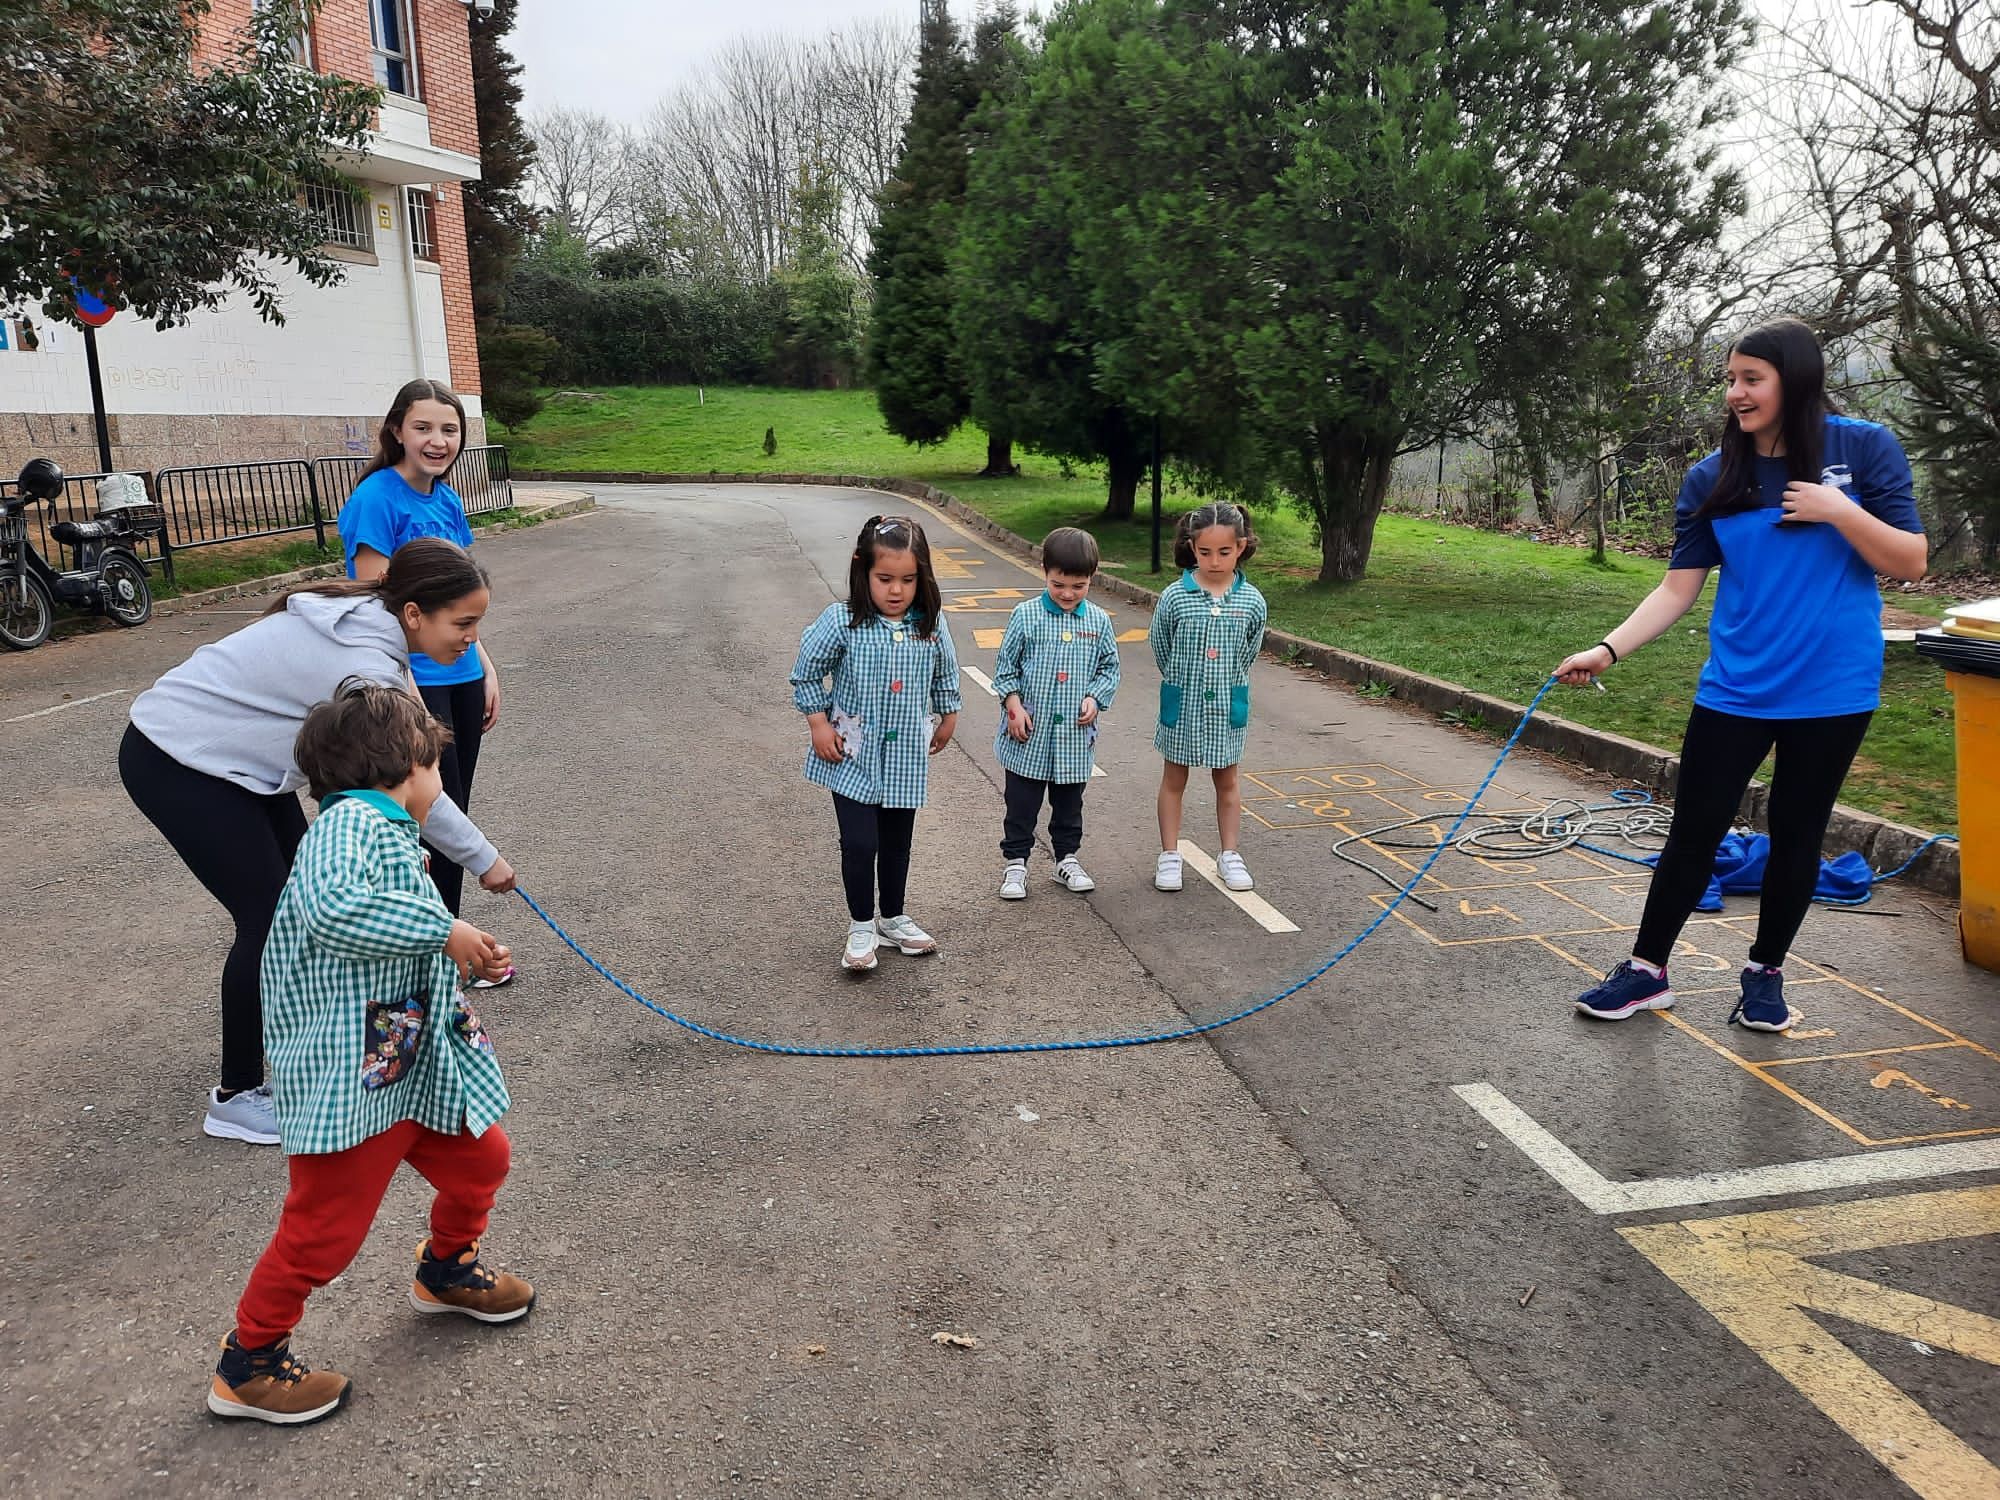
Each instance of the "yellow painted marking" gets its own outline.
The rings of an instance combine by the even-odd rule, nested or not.
[[[990,613],[1011,614],[1014,606],[1027,596],[1024,591],[1015,589],[996,589],[960,592],[948,596],[941,606],[943,613]]]
[[[997,650],[1003,642],[1005,634],[1005,627],[993,627],[991,628],[975,628],[973,632],[975,643],[980,648]]]
[[[1127,630],[1117,634],[1115,638],[1118,643],[1129,643],[1149,639],[1149,633],[1147,629],[1140,628]]]
[[[1832,1316],[2000,1367],[2000,1319],[1817,1266],[1807,1258],[2000,1233],[2000,1187],[1981,1187],[1621,1229],[1622,1236],[1923,1500],[1971,1500],[2000,1493],[2000,1470],[1821,1326],[1810,1313]]]
[[[1763,1062],[1765,1067],[1790,1066],[1808,1063],[1897,1055],[1913,1052],[1954,1049],[1960,1044],[1949,1042],[1917,1043],[1832,1054],[1815,1054]],[[1795,1031],[1785,1034],[1792,1039],[1836,1035],[1833,1030]]]
[[[1800,1029],[1796,1028],[1784,1034],[1788,1040],[1795,1041],[1833,1037],[1839,1034],[1834,1028],[1822,1028]],[[1787,1061],[1796,1061],[1800,1059],[1788,1059]]]
[[[1945,1095],[1900,1070],[1883,1068],[1871,1079],[1871,1087],[1877,1090],[1884,1090],[1899,1085],[1907,1087],[1944,1108],[1970,1111],[1970,1105]]]
[[[1518,924],[1522,919],[1515,913],[1502,906],[1495,904],[1475,908],[1468,899],[1462,898],[1458,904],[1461,915],[1470,917],[1481,916],[1501,916]]]
[[[933,548],[933,567],[936,576],[941,579],[973,579],[972,568],[986,566],[985,559],[971,556],[968,548],[952,547]]]

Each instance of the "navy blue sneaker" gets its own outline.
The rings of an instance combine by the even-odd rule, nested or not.
[[[1636,968],[1629,959],[1615,966],[1603,982],[1580,996],[1575,1002],[1578,1012],[1596,1019],[1610,1021],[1624,1020],[1640,1010],[1670,1009],[1676,1000],[1664,973],[1656,977]]]
[[[1782,975],[1778,969],[1756,966],[1745,968],[1741,976],[1742,994],[1730,1017],[1730,1023],[1763,1032],[1782,1033],[1803,1019],[1802,1014],[1791,1008],[1784,998]]]

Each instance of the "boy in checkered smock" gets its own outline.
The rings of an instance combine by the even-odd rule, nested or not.
[[[850,922],[841,965],[855,973],[876,968],[878,946],[894,946],[907,956],[936,952],[937,942],[904,911],[915,814],[926,800],[928,759],[949,744],[961,706],[958,665],[922,526],[910,518],[876,516],[865,523],[850,561],[848,599],[830,606],[804,631],[792,677],[795,707],[807,718],[810,742],[804,766],[807,779],[831,791],[839,828],[842,875]]]
[[[1120,664],[1114,630],[1108,614],[1085,597],[1100,562],[1095,538],[1081,529],[1064,527],[1050,533],[1041,547],[1047,591],[1013,609],[998,655],[992,689],[1004,704],[994,750],[1005,772],[1002,899],[1023,899],[1027,894],[1027,863],[1044,797],[1051,807],[1049,830],[1057,880],[1073,892],[1089,892],[1095,885],[1076,856],[1082,839],[1082,798],[1093,769],[1093,749],[1101,713],[1110,706],[1119,684]]]
[[[1174,562],[1184,570],[1182,579],[1161,593],[1149,634],[1162,682],[1155,745],[1166,760],[1157,803],[1161,848],[1154,884],[1162,891],[1179,891],[1184,881],[1179,843],[1183,801],[1191,766],[1210,768],[1215,789],[1219,842],[1217,872],[1230,890],[1250,890],[1254,883],[1237,848],[1241,818],[1241,794],[1237,771],[1248,727],[1251,670],[1261,647],[1268,615],[1266,600],[1239,570],[1257,548],[1246,511],[1219,501],[1184,514],[1175,527]]]
[[[535,1295],[526,1281],[482,1266],[477,1246],[510,1161],[509,1142],[496,1122],[510,1104],[490,1042],[459,988],[461,977],[503,973],[509,952],[489,935],[452,916],[426,873],[419,829],[443,791],[438,761],[449,733],[411,692],[355,680],[309,714],[295,744],[295,761],[323,808],[300,844],[262,958],[263,1021],[277,1123],[291,1178],[276,1232],[250,1275],[206,1401],[215,1414],[296,1426],[332,1414],[350,1394],[346,1376],[306,1368],[287,1348],[310,1291],[338,1277],[359,1251],[397,1167],[406,1160],[437,1189],[409,1300],[419,1313],[457,1313],[488,1323],[509,1322],[528,1313]]]

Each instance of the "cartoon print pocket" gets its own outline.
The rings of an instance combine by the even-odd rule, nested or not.
[[[1243,728],[1247,726],[1249,715],[1249,686],[1245,684],[1232,686],[1230,689],[1228,721],[1231,728]]]
[[[362,1087],[368,1090],[384,1088],[402,1078],[414,1059],[426,1020],[426,1005],[423,996],[411,996],[387,1002],[371,1001],[367,1003],[365,1036],[366,1046],[362,1066]]]
[[[1168,682],[1161,682],[1160,694],[1159,722],[1166,727],[1176,727],[1181,719],[1183,700],[1183,690],[1181,686]]]
[[[491,1056],[494,1049],[480,1019],[461,994],[456,1003],[454,1027],[460,1039],[472,1050]]]

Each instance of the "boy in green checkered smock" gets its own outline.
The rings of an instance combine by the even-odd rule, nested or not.
[[[949,744],[961,706],[959,669],[922,525],[907,516],[874,516],[864,525],[849,563],[849,598],[828,607],[804,630],[791,678],[795,706],[807,719],[809,737],[804,774],[831,793],[839,828],[842,877],[850,919],[841,965],[852,973],[875,969],[878,947],[894,947],[907,956],[934,953],[938,943],[904,911],[915,816],[927,798],[928,760]]]
[[[1255,885],[1239,851],[1241,796],[1237,767],[1243,751],[1249,717],[1251,669],[1260,650],[1268,617],[1267,601],[1239,570],[1257,549],[1247,512],[1235,505],[1217,501],[1182,515],[1175,529],[1174,561],[1185,573],[1161,594],[1148,635],[1162,679],[1155,745],[1166,761],[1157,803],[1161,848],[1154,883],[1162,891],[1180,891],[1184,880],[1180,836],[1183,801],[1191,766],[1210,768],[1215,788],[1220,852],[1216,858],[1217,873],[1230,890],[1249,890]]]
[[[216,1414],[295,1426],[332,1414],[350,1393],[346,1376],[307,1369],[287,1348],[309,1293],[339,1275],[359,1252],[397,1166],[407,1161],[437,1189],[409,1300],[418,1313],[460,1314],[485,1323],[509,1322],[528,1313],[535,1296],[528,1282],[482,1265],[477,1245],[510,1162],[509,1142],[497,1122],[510,1105],[490,1041],[459,988],[462,978],[504,973],[509,952],[489,935],[452,916],[427,874],[419,829],[443,791],[438,759],[450,735],[410,690],[355,681],[307,715],[294,756],[322,810],[300,843],[262,958],[263,1026],[278,1128],[291,1179],[276,1232],[250,1276],[206,1402]]]
[[[1102,711],[1109,709],[1119,683],[1120,667],[1115,632],[1108,614],[1085,598],[1099,563],[1096,539],[1083,530],[1066,527],[1050,532],[1041,547],[1047,591],[1012,610],[997,659],[992,688],[1004,705],[994,749],[1005,774],[1002,899],[1018,900],[1027,896],[1027,862],[1045,796],[1051,808],[1049,831],[1056,879],[1074,892],[1089,892],[1095,885],[1076,856],[1082,839],[1082,798],[1093,769],[1093,750]]]

